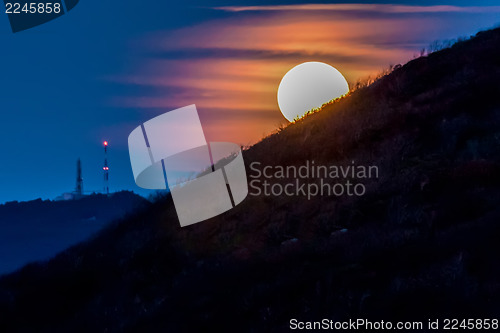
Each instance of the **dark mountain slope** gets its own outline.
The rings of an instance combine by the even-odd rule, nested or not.
[[[309,320],[363,318],[390,321],[409,319],[426,322],[430,318],[492,318],[500,313],[499,257],[500,249],[500,172],[500,29],[480,33],[471,40],[459,43],[450,48],[410,62],[370,85],[285,128],[244,152],[247,165],[254,161],[267,165],[302,165],[308,160],[321,164],[349,165],[353,160],[359,165],[377,165],[380,171],[379,178],[364,181],[368,192],[363,196],[274,197],[250,196],[233,210],[211,220],[181,229],[169,195],[149,208],[107,229],[94,239],[72,248],[46,264],[34,264],[0,280],[0,326],[5,329],[48,331],[179,331],[217,329],[225,331],[246,330],[287,330],[289,319]]]

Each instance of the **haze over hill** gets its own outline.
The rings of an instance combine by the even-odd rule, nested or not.
[[[256,161],[264,165],[303,165],[307,160],[320,164],[349,165],[354,161],[359,165],[377,165],[379,170],[378,178],[363,180],[367,192],[362,196],[317,196],[309,200],[302,196],[250,196],[233,210],[211,220],[180,229],[170,196],[105,230],[97,237],[63,252],[50,262],[31,265],[0,280],[0,327],[7,329],[61,332],[77,328],[84,331],[148,331],[159,330],[178,331],[216,329],[285,330],[291,318],[303,320],[366,318],[398,320],[409,319],[425,321],[429,318],[489,318],[497,316],[500,310],[499,268],[500,168],[500,28],[480,33],[472,39],[412,61],[366,87],[289,126],[243,152],[247,166]],[[249,180],[254,179],[249,167]]]

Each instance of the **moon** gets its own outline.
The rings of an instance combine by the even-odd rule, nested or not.
[[[324,104],[334,99],[341,97],[349,92],[349,87],[345,78],[337,69],[330,65],[320,62],[305,62],[294,67],[286,73],[279,84],[277,96],[279,107],[284,117],[291,122],[303,116],[312,109],[321,107]]]

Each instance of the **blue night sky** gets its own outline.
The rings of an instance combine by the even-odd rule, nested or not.
[[[2,125],[0,133],[0,203],[13,200],[50,199],[74,189],[76,160],[82,158],[85,191],[99,191],[102,187],[102,140],[110,141],[110,186],[113,191],[127,189],[146,195],[151,192],[139,190],[134,183],[127,150],[127,135],[141,123],[173,108],[196,103],[209,140],[231,141],[242,144],[254,143],[285,121],[274,102],[277,85],[286,70],[303,61],[316,60],[328,62],[338,68],[351,83],[382,70],[392,64],[406,62],[431,42],[474,34],[481,29],[494,27],[500,20],[500,6],[500,1],[480,1],[480,7],[424,7],[432,5],[479,6],[477,1],[398,1],[399,6],[366,6],[357,1],[340,1],[335,3],[357,3],[354,7],[293,7],[304,2],[276,1],[229,1],[176,3],[147,0],[137,1],[81,0],[68,14],[39,27],[12,34],[6,14],[0,14],[1,62],[0,92]]]

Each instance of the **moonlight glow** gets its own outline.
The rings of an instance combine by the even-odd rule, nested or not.
[[[290,121],[299,118],[312,109],[320,107],[325,103],[349,93],[349,87],[347,82],[343,75],[335,68],[327,64],[319,62],[307,62],[296,66],[286,73],[281,82],[278,89],[278,103],[281,111],[286,119]]]

